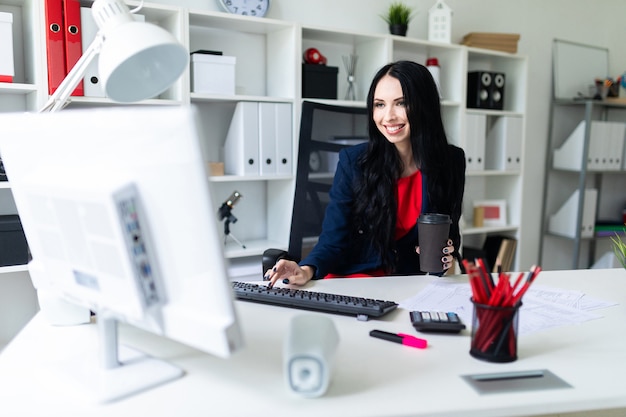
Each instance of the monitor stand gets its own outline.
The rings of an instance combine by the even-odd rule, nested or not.
[[[142,392],[182,377],[184,373],[182,369],[162,360],[153,358],[137,350],[118,343],[118,321],[113,318],[108,318],[96,315],[98,330],[98,352],[86,352],[90,360],[85,361],[86,357],[73,359],[70,364],[64,363],[62,372],[71,374],[70,378],[79,385],[92,402],[104,403],[111,402]]]

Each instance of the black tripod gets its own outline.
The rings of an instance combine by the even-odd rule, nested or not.
[[[232,214],[232,210],[234,206],[237,202],[242,196],[239,192],[235,191],[229,197],[221,206],[218,211],[218,213],[220,220],[224,220],[224,242],[225,244],[229,236],[238,244],[245,249],[246,247],[243,243],[236,238],[230,231],[230,223],[237,223],[237,218]]]

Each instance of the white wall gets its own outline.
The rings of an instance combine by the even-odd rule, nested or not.
[[[516,33],[521,35],[517,53],[529,56],[529,90],[524,190],[524,242],[526,259],[520,259],[520,268],[525,269],[537,262],[539,255],[540,231],[543,191],[539,185],[543,184],[546,147],[548,132],[549,103],[551,95],[551,56],[552,40],[556,38],[610,48],[610,76],[616,77],[626,71],[626,51],[624,47],[626,0],[446,0],[453,11],[452,41],[459,43],[464,35],[471,32],[493,32]],[[372,33],[386,33],[388,28],[380,16],[393,0],[271,0],[271,7],[267,17],[277,19],[297,22],[308,25]],[[404,0],[408,4],[413,6],[418,12],[410,26],[407,36],[422,39],[427,39],[427,12],[435,0]],[[216,0],[149,0],[158,3],[182,5],[193,9],[220,10]]]

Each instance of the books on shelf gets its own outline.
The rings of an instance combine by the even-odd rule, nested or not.
[[[512,237],[501,235],[489,235],[486,239],[483,247],[485,251],[488,265],[493,272],[498,272],[498,265],[500,265],[502,271],[505,272],[511,271],[513,263],[515,252],[517,245],[517,240]]]
[[[511,236],[503,235],[488,235],[481,249],[463,247],[463,257],[473,261],[472,257],[484,259],[487,269],[493,272],[498,272],[498,265],[502,272],[508,272],[512,270],[517,246],[517,239]]]
[[[598,220],[595,225],[594,228],[595,235],[598,237],[605,237],[618,235],[626,233],[626,225],[617,221],[604,221]]]
[[[468,46],[495,50],[512,53],[516,53],[518,42],[520,38],[520,34],[498,33],[489,33],[473,32],[464,36],[461,44]]]

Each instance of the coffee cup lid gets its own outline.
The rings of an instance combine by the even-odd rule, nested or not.
[[[434,213],[422,213],[419,217],[419,222],[421,223],[432,224],[451,223],[450,216],[446,214]]]

